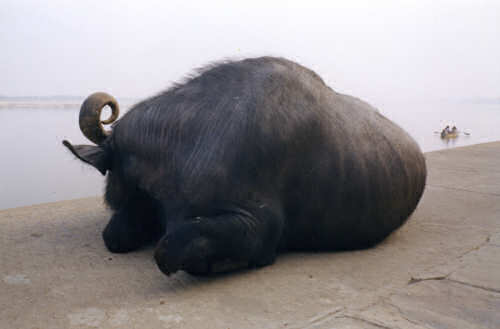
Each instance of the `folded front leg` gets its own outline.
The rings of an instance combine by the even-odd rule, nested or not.
[[[248,210],[232,207],[212,216],[200,216],[185,218],[174,226],[160,241],[155,252],[155,259],[161,271],[168,275],[179,270],[184,270],[193,274],[206,274],[231,270],[246,267],[262,266],[270,264],[274,261],[279,240],[282,234],[283,226],[283,219],[264,204],[259,208]]]
[[[116,253],[123,253],[132,251],[152,242],[158,241],[161,237],[161,232],[165,231],[165,223],[160,220],[159,212],[154,200],[144,197],[137,197],[126,201],[119,209],[115,211],[102,234],[105,244],[109,251]]]

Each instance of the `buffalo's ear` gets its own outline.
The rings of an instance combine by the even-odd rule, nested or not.
[[[73,145],[65,139],[62,144],[67,147],[73,154],[81,160],[91,165],[100,171],[104,176],[107,170],[111,168],[110,164],[109,157],[104,149],[98,146],[86,145]]]

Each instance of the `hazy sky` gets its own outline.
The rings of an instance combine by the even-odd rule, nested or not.
[[[247,1],[155,1],[145,0],[123,1],[45,1],[1,0],[0,25],[0,95],[86,95],[98,90],[107,91],[118,97],[146,97],[168,87],[173,82],[179,80],[194,68],[219,59],[266,55],[287,57],[313,69],[324,78],[333,89],[374,101],[398,99],[452,99],[500,96],[500,1],[316,1],[312,0],[292,1],[255,0]]]

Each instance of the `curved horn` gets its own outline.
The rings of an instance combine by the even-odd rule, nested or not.
[[[110,124],[118,118],[119,114],[119,108],[118,103],[114,97],[106,93],[100,92],[89,95],[83,103],[80,110],[79,121],[80,128],[83,134],[90,140],[96,144],[100,144],[109,136],[110,132],[104,130],[103,124]],[[100,120],[101,111],[106,106],[110,106],[112,113],[108,119],[104,120]]]

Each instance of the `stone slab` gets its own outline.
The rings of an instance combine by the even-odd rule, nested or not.
[[[0,211],[0,328],[312,328],[500,328],[498,289],[500,283],[498,250],[500,229],[500,180],[497,176],[500,165],[500,142],[426,153],[430,176],[422,201],[408,223],[375,248],[350,252],[292,253],[280,256],[274,265],[255,270],[242,271],[208,278],[194,277],[182,272],[166,278],[155,266],[151,248],[127,254],[111,254],[105,248],[100,236],[109,215],[100,198],[80,199]]]

